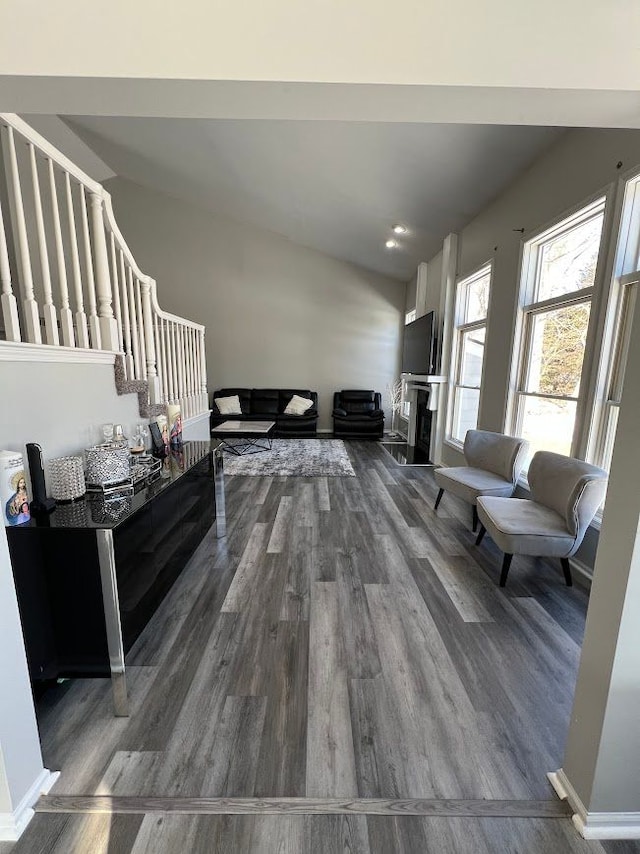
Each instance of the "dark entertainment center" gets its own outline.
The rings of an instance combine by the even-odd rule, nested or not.
[[[125,669],[126,656],[214,522],[217,536],[224,536],[224,491],[221,452],[211,442],[188,442],[165,461],[165,475],[137,492],[89,495],[76,503],[58,506],[53,513],[7,529],[8,538],[30,673],[34,684],[62,677],[112,677],[115,714],[128,714]]]

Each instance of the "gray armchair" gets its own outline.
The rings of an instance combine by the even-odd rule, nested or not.
[[[473,531],[477,526],[477,500],[479,496],[488,496],[510,497],[513,493],[528,451],[528,443],[523,439],[489,431],[477,430],[470,430],[466,433],[463,450],[467,466],[436,469],[434,474],[439,490],[433,510],[437,510],[445,490],[450,491],[473,505]]]
[[[559,557],[567,586],[571,586],[572,582],[569,558],[577,551],[589,525],[605,496],[608,475],[604,470],[583,461],[550,452],[540,451],[533,456],[528,472],[528,478],[532,500],[483,496],[478,499],[478,514],[481,526],[476,542],[479,546],[486,531],[504,553],[500,585],[504,588],[513,554]]]

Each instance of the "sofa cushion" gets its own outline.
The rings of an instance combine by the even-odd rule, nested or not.
[[[241,410],[242,414],[249,415],[251,410],[251,393],[250,389],[244,388],[223,388],[214,392],[212,404],[212,412],[214,414],[219,412],[216,402],[217,398],[222,398],[236,395],[239,397]]]
[[[343,390],[339,393],[340,399],[339,407],[344,409],[349,413],[369,413],[380,407],[376,400],[376,393],[372,390]]]
[[[461,467],[447,467],[437,468],[434,473],[435,481],[439,487],[451,492],[474,505],[479,495],[486,495],[509,498],[513,493],[515,484],[492,472],[468,466]]]
[[[242,414],[240,400],[238,394],[226,397],[219,397],[215,398],[215,403],[221,415],[238,415]]]
[[[274,416],[278,414],[279,410],[279,391],[276,389],[252,389],[251,394],[251,414],[256,416],[259,415],[269,415]]]
[[[294,394],[284,410],[284,414],[289,415],[304,415],[307,411],[313,407],[313,402],[310,398],[302,397],[296,394]]]
[[[309,414],[317,409],[317,393],[306,389],[281,389],[279,392],[279,412],[284,413],[287,406],[295,394],[300,397],[310,399],[313,401],[313,407],[305,414]]]
[[[576,539],[567,529],[564,518],[554,510],[532,500],[483,496],[478,498],[477,505],[479,519],[498,547],[507,554],[545,555],[559,557],[570,556]]]

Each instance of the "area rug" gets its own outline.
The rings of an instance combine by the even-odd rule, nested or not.
[[[238,457],[228,452],[224,453],[224,470],[226,475],[259,476],[344,476],[355,477],[355,473],[342,439],[295,439],[274,439],[272,450]]]

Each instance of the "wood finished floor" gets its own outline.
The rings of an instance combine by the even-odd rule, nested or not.
[[[584,590],[565,588],[561,574],[542,561],[515,558],[506,589],[498,588],[499,554],[488,538],[476,549],[470,527],[470,508],[446,494],[436,516],[432,509],[436,491],[430,469],[398,467],[377,443],[348,442],[357,478],[227,478],[228,537],[217,542],[210,533],[128,657],[131,718],[113,718],[107,680],[76,680],[45,696],[38,711],[46,766],[62,771],[53,796],[111,795],[122,799],[171,798],[447,799],[454,801],[554,801],[545,773],[561,766],[587,601]],[[376,815],[187,815],[168,812],[88,814],[38,812],[19,844],[0,846],[0,853],[71,852],[75,854],[173,854],[177,852],[499,852],[640,852],[635,843],[587,843],[578,838],[567,818]]]

